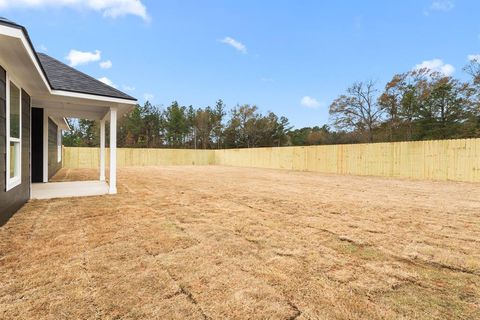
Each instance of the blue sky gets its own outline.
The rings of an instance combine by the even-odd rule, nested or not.
[[[468,63],[468,55],[480,54],[480,1],[475,0],[331,1],[316,1],[190,0],[150,1],[146,0],[0,0],[0,14],[27,27],[36,48],[95,77],[110,81],[120,89],[136,97],[143,102],[146,96],[155,104],[167,106],[173,99],[182,104],[202,107],[213,104],[221,97],[229,107],[243,103],[256,104],[263,111],[271,110],[278,114],[287,116],[295,127],[328,124],[328,105],[355,80],[376,80],[380,88],[396,73],[407,71],[422,63],[457,77],[466,78],[461,68]]]

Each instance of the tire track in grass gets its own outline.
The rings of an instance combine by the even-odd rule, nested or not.
[[[212,318],[206,315],[206,314],[192,293],[183,285],[180,282],[170,271],[166,266],[163,266],[164,270],[166,271],[168,275],[171,279],[176,285],[179,289],[179,294],[181,294],[185,296],[187,300],[197,308],[200,314],[204,320],[208,320],[212,319]],[[174,294],[172,297],[175,296]]]
[[[102,312],[94,297],[95,288],[88,266],[89,262],[87,257],[88,247],[88,238],[86,230],[87,224],[85,219],[81,219],[83,222],[81,229],[80,238],[83,245],[83,249],[81,261],[81,268],[84,275],[87,283],[88,295],[87,299],[89,300],[92,307],[95,315],[95,319],[101,319]],[[75,208],[76,214],[78,214],[78,210]]]

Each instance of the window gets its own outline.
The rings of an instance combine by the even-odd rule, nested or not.
[[[14,83],[9,80],[7,75],[7,110],[6,114],[7,140],[7,168],[6,172],[7,176],[7,191],[20,184],[21,182],[21,106],[21,91]]]
[[[57,130],[57,162],[61,162],[62,160],[62,131],[59,127]]]

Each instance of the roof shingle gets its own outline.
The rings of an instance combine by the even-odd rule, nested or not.
[[[61,62],[43,53],[37,53],[41,64],[53,90],[61,90],[73,92],[91,94],[131,100],[136,100],[136,99],[112,87]]]

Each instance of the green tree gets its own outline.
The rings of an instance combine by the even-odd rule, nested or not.
[[[473,132],[465,132],[464,124],[469,119],[469,107],[472,91],[468,84],[464,83],[450,77],[441,77],[432,80],[428,96],[426,97],[425,102],[420,110],[419,129],[419,138],[424,139],[435,139],[458,138],[466,136],[471,136]]]
[[[224,122],[224,118],[226,114],[224,102],[220,98],[216,103],[215,107],[212,111],[213,115],[212,120],[213,124],[212,125],[212,139],[215,144],[217,149],[221,148],[223,146],[225,137],[224,134],[225,127]]]
[[[214,115],[210,107],[203,109],[199,108],[196,112],[195,121],[194,123],[196,131],[196,136],[200,143],[201,148],[204,149],[211,147],[211,137],[214,124]]]
[[[186,112],[186,107],[180,105],[175,100],[163,113],[165,135],[168,145],[174,147],[180,147],[184,146],[186,141],[186,137],[189,132],[188,120]]]
[[[272,132],[271,136],[272,140],[272,146],[283,146],[289,144],[289,136],[288,134],[293,127],[290,125],[289,121],[286,117],[282,116],[280,118],[271,111],[269,114],[270,121],[272,122]]]
[[[83,138],[82,134],[79,129],[78,120],[74,119],[67,119],[68,125],[69,123],[70,130],[64,133],[63,138],[63,145],[69,147],[79,147],[83,145]]]

